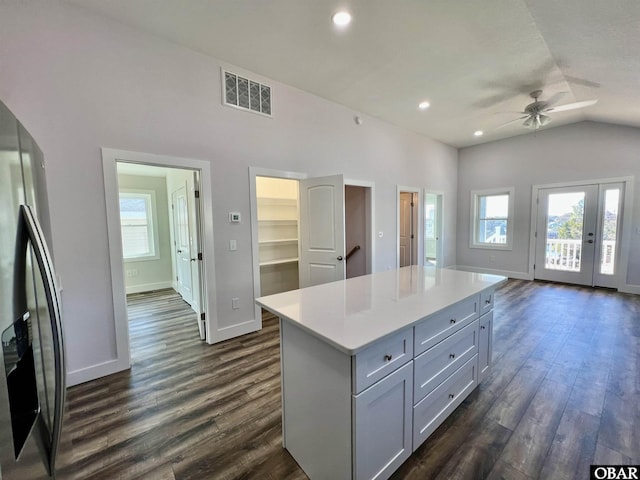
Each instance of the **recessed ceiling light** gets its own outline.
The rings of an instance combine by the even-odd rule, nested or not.
[[[474,136],[478,137],[482,136],[484,132],[480,130],[474,132]]]
[[[419,109],[422,110],[426,110],[428,107],[429,109],[430,103],[427,101],[422,101],[418,106]]]
[[[333,15],[332,20],[335,25],[339,27],[344,27],[348,25],[351,21],[352,19],[351,14],[346,11],[339,11]]]

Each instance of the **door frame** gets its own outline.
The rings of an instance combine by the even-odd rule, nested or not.
[[[108,237],[116,340],[116,359],[101,365],[101,376],[130,368],[131,362],[128,321],[124,276],[118,193],[118,185],[117,162],[126,162],[146,165],[194,170],[199,170],[201,191],[200,199],[202,211],[203,251],[204,274],[201,280],[205,286],[206,298],[202,300],[206,308],[206,341],[210,344],[217,342],[218,324],[216,302],[215,263],[213,230],[211,169],[209,162],[201,160],[168,156],[106,148],[101,148],[102,153]]]
[[[366,217],[366,233],[368,245],[367,244],[366,270],[366,274],[372,274],[375,270],[375,214],[375,182],[371,181],[357,180],[346,178],[344,180],[345,186],[351,186],[362,187],[367,189],[365,193],[366,209],[365,215]],[[346,224],[345,226],[345,233],[346,231]]]
[[[427,194],[435,195],[437,198],[436,216],[437,215],[436,229],[439,234],[436,240],[436,268],[444,268],[444,244],[445,246],[444,237],[444,209],[445,198],[444,191],[427,188],[423,188],[423,209]],[[425,251],[422,258],[422,264],[424,265],[426,258],[426,244],[423,244]]]
[[[616,276],[617,284],[617,289],[624,292],[637,293],[633,288],[629,288],[626,282],[631,238],[632,212],[634,189],[634,176],[625,176],[623,177],[614,177],[562,182],[558,183],[533,185],[532,189],[530,221],[530,239],[528,275],[530,279],[534,279],[535,275],[534,266],[536,262],[536,241],[537,221],[539,190],[543,189],[552,188],[571,187],[591,184],[612,183],[624,183],[623,209],[620,224],[620,255],[618,261],[618,267]]]
[[[311,176],[306,173],[257,167],[249,167],[250,212],[251,226],[252,261],[254,299],[261,296],[260,276],[257,209],[256,177],[266,177],[296,180],[304,180]],[[370,247],[367,251],[367,258],[366,262],[368,274],[373,273],[375,268],[375,182],[371,181],[344,178],[344,185],[365,187],[369,189],[368,197],[369,197],[367,231]],[[255,305],[255,318],[261,329],[262,322],[261,307]]]
[[[417,203],[418,209],[416,217],[417,217],[417,230],[420,234],[417,234],[417,240],[416,255],[419,260],[415,265],[424,265],[423,256],[424,256],[423,239],[423,197],[421,188],[397,185],[396,200],[396,268],[400,268],[400,237],[401,193],[413,193],[417,194]]]
[[[257,167],[249,167],[250,214],[251,226],[252,259],[253,281],[253,295],[254,299],[261,296],[260,273],[259,246],[258,222],[257,215],[257,196],[256,177],[265,177],[296,180],[302,180],[308,178],[307,174],[298,172],[277,170]],[[257,303],[254,307],[255,320],[261,329],[262,327],[262,315],[261,308]]]

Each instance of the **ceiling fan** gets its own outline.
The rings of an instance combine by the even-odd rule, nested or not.
[[[522,126],[536,130],[548,124],[552,119],[546,114],[583,108],[593,105],[599,100],[595,99],[566,104],[565,105],[553,106],[567,92],[560,92],[554,95],[546,101],[538,99],[542,94],[542,90],[536,90],[530,93],[530,96],[534,101],[526,106],[522,112],[523,116],[496,127],[501,128],[506,126],[524,120]]]

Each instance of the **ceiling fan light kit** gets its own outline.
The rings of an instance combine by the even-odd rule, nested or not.
[[[524,120],[522,124],[524,127],[536,130],[547,125],[552,119],[545,114],[571,110],[588,107],[597,103],[597,99],[582,101],[553,107],[553,104],[565,93],[563,92],[553,95],[549,101],[538,100],[542,94],[542,90],[536,90],[530,93],[530,96],[534,101],[525,107],[521,113],[525,115],[524,116],[501,125],[497,129],[519,121]]]

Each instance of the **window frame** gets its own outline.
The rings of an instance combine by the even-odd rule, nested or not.
[[[471,190],[470,225],[470,234],[469,247],[473,248],[497,250],[513,250],[514,216],[514,187],[499,188],[482,190]],[[481,201],[483,197],[499,196],[497,195],[508,195],[508,211],[505,219],[507,224],[506,233],[506,243],[503,244],[483,242],[479,241],[480,227],[480,218],[479,214]]]
[[[152,252],[144,255],[126,256],[124,245],[124,237],[122,234],[122,217],[120,214],[120,225],[122,249],[122,257],[124,262],[134,262],[156,260],[160,259],[156,199],[156,192],[152,190],[129,188],[120,188],[118,194],[118,201],[124,195],[130,198],[144,198],[147,211],[147,229],[149,236]]]

